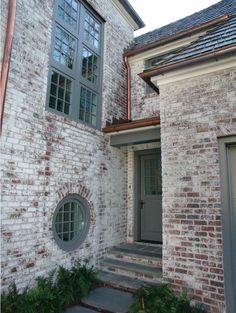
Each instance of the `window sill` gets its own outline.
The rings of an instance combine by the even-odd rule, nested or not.
[[[103,133],[101,129],[95,128],[86,124],[81,121],[79,121],[73,120],[65,116],[59,115],[47,109],[45,111],[45,117],[46,121],[50,123],[54,121],[61,123],[66,126],[75,128],[79,130],[85,131],[90,133],[93,135],[99,136],[103,135]]]

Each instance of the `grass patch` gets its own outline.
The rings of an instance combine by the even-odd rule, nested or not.
[[[138,289],[135,295],[137,300],[134,304],[132,304],[128,313],[188,313],[205,313],[207,312],[200,307],[192,307],[190,304],[190,300],[184,292],[180,296],[176,296],[172,288],[168,285],[161,285],[157,286],[153,286],[145,287]]]
[[[88,295],[91,290],[97,282],[97,272],[93,267],[89,267],[78,263],[69,270],[61,267],[57,270],[52,271],[47,277],[41,277],[37,278],[35,288],[27,288],[21,293],[18,292],[15,284],[11,285],[7,293],[3,293],[1,296],[1,313],[63,313],[66,307],[77,302],[82,298]]]

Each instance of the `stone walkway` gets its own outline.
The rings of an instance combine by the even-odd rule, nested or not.
[[[144,285],[157,284],[161,283],[162,271],[162,246],[158,245],[142,243],[125,243],[109,249],[106,258],[101,261],[100,266],[99,280],[105,287],[100,287],[93,290],[87,298],[81,300],[81,304],[68,309],[67,309],[65,313],[94,313],[98,312],[107,313],[128,313],[129,307],[135,300],[133,296],[134,291]]]
[[[65,313],[93,313],[97,312],[116,313],[127,313],[130,305],[135,301],[131,293],[118,290],[111,288],[104,287],[100,287],[93,290],[88,297],[82,300],[82,306],[78,305],[71,308],[67,309]]]

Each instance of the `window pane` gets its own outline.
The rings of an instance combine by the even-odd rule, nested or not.
[[[63,112],[63,101],[61,100],[57,100],[57,111],[62,112]]]
[[[50,90],[51,95],[56,96],[57,94],[57,85],[56,85],[52,83],[51,86],[51,92]]]
[[[55,225],[55,229],[57,233],[57,234],[61,240],[66,241],[72,240],[75,236],[79,235],[83,230],[85,225],[84,218],[83,210],[79,202],[69,201],[63,205],[59,210],[56,217]]]
[[[55,43],[53,54],[53,59],[66,66],[71,69],[73,68],[75,52],[75,39],[72,37],[67,33],[60,28],[56,26]]]
[[[58,74],[55,72],[53,72],[52,75],[52,79],[51,80],[53,83],[58,84]]]
[[[68,115],[70,113],[71,95],[71,91],[72,81],[68,79],[62,75],[53,71],[52,70],[51,83],[50,90],[49,107],[53,109],[55,109],[60,112],[62,112]]]
[[[76,0],[58,0],[58,15],[60,18],[61,19],[74,29],[76,29],[77,21],[78,5],[78,1]]]
[[[65,114],[69,114],[69,112],[70,104],[66,102],[65,104],[64,111]]]
[[[55,109],[56,103],[56,98],[52,96],[50,96],[49,105],[49,107]]]
[[[83,48],[82,55],[82,76],[92,83],[97,83],[98,67],[98,57],[87,49],[85,48]]]
[[[78,0],[55,0],[54,30],[54,34],[51,58],[51,69],[52,73],[49,87],[48,88],[48,108],[74,119],[80,120],[95,127],[98,125],[97,120],[99,88],[100,58],[102,24],[95,12],[89,10],[83,2]],[[84,90],[80,87],[84,85]],[[74,116],[71,115],[74,111]]]
[[[235,213],[236,211],[236,144],[234,147],[233,145],[228,148],[229,161],[230,177],[231,194],[232,208],[232,209]],[[236,213],[234,215],[236,218]]]
[[[161,194],[161,163],[158,159],[154,158],[156,159],[148,159],[144,160],[144,168],[145,186],[145,195],[154,195]]]
[[[101,26],[99,22],[87,11],[86,10],[85,17],[84,25],[85,37],[86,41],[93,45],[97,50],[99,48],[100,40],[100,30]]]
[[[79,119],[94,126],[96,126],[96,122],[97,102],[97,95],[88,89],[84,87],[81,87],[80,102],[80,106]]]

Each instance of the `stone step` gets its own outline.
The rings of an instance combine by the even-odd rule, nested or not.
[[[121,246],[114,247],[108,250],[107,255],[110,259],[111,258],[122,260],[125,260],[129,262],[145,265],[157,267],[162,267],[162,254],[161,249],[155,251],[151,251],[151,249],[146,250],[142,249],[137,249],[131,248],[128,246],[121,245]]]
[[[144,280],[126,276],[115,273],[101,271],[98,276],[99,281],[106,286],[117,289],[127,291],[133,293],[138,289],[144,286],[146,286],[152,284],[158,284],[161,282],[157,283],[144,281]]]
[[[136,300],[133,297],[132,293],[122,291],[110,288],[105,287],[101,287],[93,290],[87,298],[83,299],[82,300],[82,305],[86,306],[91,309],[99,312],[114,313],[127,313],[131,304]],[[78,313],[72,311],[68,313]]]
[[[145,281],[161,282],[162,271],[160,267],[156,267],[129,262],[110,258],[106,258],[101,261],[100,266],[100,267],[103,271],[115,273],[126,276],[141,279]]]
[[[96,313],[99,311],[95,311],[84,307],[79,305],[75,305],[77,306],[74,306],[70,308],[69,308],[64,312],[67,313]]]

